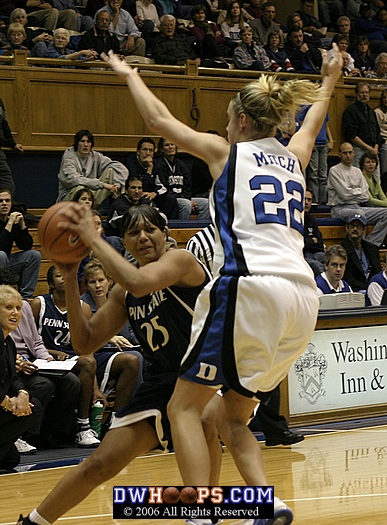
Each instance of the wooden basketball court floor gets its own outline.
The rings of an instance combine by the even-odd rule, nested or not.
[[[294,512],[294,525],[385,525],[387,521],[387,425],[343,431],[332,430],[306,437],[304,441],[290,448],[267,448],[260,442],[270,482],[275,485],[276,494],[287,502]],[[183,525],[184,520],[112,520],[112,486],[117,485],[181,485],[174,454],[146,456],[139,458],[112,480],[94,491],[89,497],[57,522],[66,525],[151,525],[166,523]],[[0,525],[14,525],[20,512],[25,514],[39,503],[52,486],[73,466],[0,476]],[[224,485],[244,485],[229,453],[224,451],[221,481]],[[224,525],[239,523],[234,520],[225,520]]]

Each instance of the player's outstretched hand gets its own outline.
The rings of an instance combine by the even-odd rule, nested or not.
[[[118,74],[118,76],[124,80],[126,80],[129,75],[133,73],[137,73],[137,68],[133,68],[127,64],[124,60],[122,60],[115,54],[110,50],[107,55],[104,53],[101,54],[102,59],[109,64],[112,69]]]
[[[334,52],[333,57],[329,62],[328,58],[328,54],[327,50],[321,50],[323,61],[321,70],[321,74],[324,80],[331,80],[334,84],[342,74],[343,63],[343,59],[340,51],[336,43],[332,43],[332,48]]]

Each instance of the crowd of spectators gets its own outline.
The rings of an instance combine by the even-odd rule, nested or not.
[[[321,65],[320,48],[330,49],[333,42],[338,44],[345,61],[343,75],[385,79],[387,73],[387,8],[383,1],[364,3],[353,0],[300,0],[299,8],[282,21],[278,18],[275,2],[260,0],[250,0],[244,3],[237,0],[139,0],[89,0],[83,8],[72,0],[27,0],[15,3],[8,1],[0,4],[0,54],[12,54],[15,49],[27,50],[32,57],[64,58],[95,60],[101,59],[101,53],[111,50],[122,56],[146,57],[158,64],[181,64],[190,59],[205,67],[264,70],[319,74]],[[65,45],[53,41],[57,28],[67,29]],[[251,28],[252,35],[246,32],[246,28]],[[271,62],[269,67],[266,54]]]

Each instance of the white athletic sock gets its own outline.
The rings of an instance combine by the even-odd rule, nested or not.
[[[29,515],[29,519],[34,523],[38,525],[51,525],[51,523],[44,519],[37,511],[37,509],[34,509]]]
[[[77,424],[82,427],[89,428],[90,426],[89,418],[77,418]]]

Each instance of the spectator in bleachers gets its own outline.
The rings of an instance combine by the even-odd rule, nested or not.
[[[160,34],[153,39],[152,46],[152,56],[157,64],[165,64],[176,65],[183,64],[188,60],[195,60],[200,64],[200,58],[197,58],[187,39],[180,35],[176,34],[176,20],[174,16],[170,15],[163,15],[160,19]]]
[[[378,165],[378,156],[373,153],[367,152],[362,155],[359,162],[359,166],[368,185],[369,191],[369,199],[367,203],[368,206],[379,207],[387,207],[387,197],[383,191],[378,178],[375,174],[376,169]]]
[[[348,52],[350,41],[349,42],[349,37],[344,35],[338,35],[338,37],[335,43],[337,43],[340,52]],[[332,59],[334,55],[334,51],[332,45],[331,46],[328,52],[328,59],[330,60]],[[354,66],[354,60],[350,54],[349,55],[350,60],[349,69],[351,70]]]
[[[343,59],[343,76],[346,77],[360,77],[362,76],[360,71],[358,68],[354,67],[351,68],[351,55],[345,51],[341,51],[341,52]],[[352,61],[353,63],[353,58]]]
[[[344,276],[348,258],[345,248],[340,245],[336,244],[327,248],[327,249],[324,255],[324,271],[315,278],[317,286],[317,292],[318,296],[334,293],[353,292],[350,286],[343,278]]]
[[[224,36],[229,55],[232,56],[234,51],[237,46],[242,41],[240,33],[241,29],[249,26],[245,20],[241,11],[241,6],[238,0],[234,0],[228,4],[226,17],[224,21],[221,25],[221,29]]]
[[[191,213],[197,214],[199,219],[204,219],[209,218],[208,199],[200,197],[192,197],[191,184],[191,175],[188,168],[182,160],[177,157],[177,148],[175,144],[164,138],[160,138],[158,145],[158,152],[159,156],[158,165],[158,172],[162,183],[167,189],[171,193],[176,196],[179,209],[179,219],[185,220],[189,220]]]
[[[303,22],[303,27],[304,31],[311,32],[321,38],[325,36],[327,27],[323,27],[323,25],[314,15],[315,0],[300,0],[300,6],[297,11],[299,14]]]
[[[17,8],[12,11],[10,18],[10,23],[18,22],[23,25],[26,33],[26,38],[23,43],[30,51],[30,56],[35,57],[44,57],[47,48],[47,44],[52,41],[52,35],[47,31],[41,28],[34,29],[27,26],[27,14],[25,10],[21,8]]]
[[[387,91],[385,88],[381,93],[379,101],[379,106],[375,110],[376,117],[380,128],[380,133],[384,141],[379,151],[380,159],[380,163],[381,183],[383,191],[386,192],[387,190],[387,124]]]
[[[28,17],[28,24],[33,27],[42,27],[49,30],[53,30],[58,27],[62,27],[74,31],[77,29],[76,20],[76,12],[68,9],[60,11],[53,6],[53,0],[26,0],[25,7]]]
[[[21,154],[23,154],[23,147],[20,143],[16,143],[13,137],[8,121],[4,103],[0,97],[0,188],[5,188],[13,195],[15,191],[15,186],[11,171],[8,164],[5,153],[2,149],[4,147],[8,147]]]
[[[78,46],[78,50],[82,50],[93,49],[97,54],[100,59],[102,53],[108,54],[111,49],[116,54],[120,55],[120,44],[118,39],[114,33],[109,30],[109,28],[111,21],[111,15],[106,11],[100,11],[96,16],[96,21],[95,26],[81,36]]]
[[[145,52],[146,48],[145,41],[141,36],[141,34],[129,12],[121,8],[123,0],[107,0],[107,5],[98,11],[96,15],[101,11],[107,11],[111,16],[111,23],[109,28],[117,37],[120,43],[121,53],[125,55],[130,55],[145,56]]]
[[[32,249],[33,243],[33,239],[29,232],[25,222],[23,214],[13,206],[11,192],[7,189],[0,189],[0,268],[9,268],[20,277],[20,293],[24,299],[29,299],[33,296],[38,279],[41,259],[40,252]],[[12,250],[14,243],[19,250],[12,253]]]
[[[340,163],[330,168],[328,176],[328,205],[331,206],[331,213],[332,217],[341,219],[348,223],[348,218],[356,214],[363,218],[364,226],[368,223],[374,225],[374,227],[367,237],[368,244],[372,243],[378,247],[383,243],[387,233],[387,209],[379,207],[372,207],[367,205],[369,198],[369,187],[360,169],[352,165],[355,153],[352,144],[345,142],[340,145],[339,152]]]
[[[319,275],[323,270],[324,254],[324,246],[322,234],[318,227],[317,221],[316,220],[311,213],[311,210],[313,198],[313,194],[310,188],[308,186],[305,191],[304,204],[305,202],[304,215],[304,249],[303,251],[305,259],[311,267],[315,276]]]
[[[219,5],[221,9],[217,19],[217,23],[220,27],[225,20],[227,15],[227,11],[228,7],[234,0],[219,0]],[[241,12],[245,21],[247,22],[253,19],[253,16],[249,14],[243,6],[241,6]]]
[[[381,270],[379,252],[378,246],[364,240],[364,236],[367,222],[363,214],[355,212],[347,218],[346,230],[347,234],[341,245],[345,248],[348,258],[344,278],[355,292],[360,292],[365,293],[369,280]]]
[[[28,48],[23,44],[26,38],[26,33],[24,28],[22,24],[18,23],[13,23],[8,26],[7,35],[8,43],[4,45],[0,51],[0,54],[5,55],[12,55],[14,52],[14,50],[24,50],[29,52]]]
[[[95,201],[93,191],[88,188],[82,187],[74,193],[72,200],[81,204],[87,208],[88,209],[93,209],[95,204]]]
[[[281,40],[281,44],[283,44],[283,33],[278,24],[274,21],[276,14],[276,9],[274,4],[270,2],[266,2],[261,5],[262,13],[261,17],[256,19],[252,19],[249,23],[253,30],[254,39],[261,45],[265,46],[267,44],[268,40],[269,33],[277,32],[280,36]]]
[[[336,23],[337,19],[345,14],[345,9],[342,0],[318,0],[318,18],[323,27],[327,27],[329,31],[335,31]]]
[[[279,72],[294,72],[295,70],[287,54],[287,50],[280,46],[280,36],[278,32],[274,32],[268,34],[268,42],[265,48],[267,54],[271,62],[271,70]]]
[[[322,62],[321,53],[317,47],[315,47],[311,44],[304,41],[304,33],[302,29],[298,28],[291,28],[288,33],[288,39],[285,48],[292,64],[296,72],[302,73],[317,74],[319,73]]]
[[[16,349],[10,333],[17,328],[22,316],[22,297],[13,287],[3,284],[0,288],[0,409],[0,470],[11,471],[20,463],[20,455],[14,443],[23,434],[30,429],[35,428],[41,417],[41,407],[39,401],[30,397],[21,380],[16,374]]]
[[[249,0],[249,5],[245,7],[246,12],[254,19],[260,18],[262,15],[262,0]]]
[[[190,28],[190,33],[196,39],[196,43],[200,49],[200,56],[201,60],[207,59],[224,61],[225,49],[225,38],[219,26],[214,22],[207,19],[206,9],[204,5],[199,4],[192,7],[191,14],[193,24]]]
[[[138,175],[141,179],[143,184],[143,196],[150,200],[166,215],[168,219],[178,219],[178,208],[176,196],[167,192],[167,188],[161,183],[158,171],[154,161],[155,149],[155,143],[153,139],[149,137],[143,137],[138,141],[136,152],[130,155],[126,160],[125,164],[129,170],[130,176]]]
[[[95,206],[98,209],[104,200],[110,197],[116,198],[120,195],[128,174],[126,167],[121,163],[93,150],[94,144],[94,135],[88,130],[80,130],[75,134],[73,146],[67,148],[63,155],[60,168],[58,175],[59,183],[59,192],[58,201],[68,200],[72,200],[75,193],[81,187],[87,187],[94,191]]]
[[[354,22],[354,28],[355,32],[359,35],[363,35],[367,36],[370,42],[374,40],[387,40],[387,28],[382,26],[380,23],[372,19],[372,14],[371,5],[368,3],[361,3],[359,10],[359,17],[356,18]]]
[[[213,179],[212,177],[207,163],[197,157],[192,157],[192,166],[191,173],[195,175],[191,179],[192,197],[202,197],[207,198],[209,197],[209,193],[213,183]],[[220,136],[219,132],[215,130],[207,130],[206,133],[214,134]]]
[[[76,31],[81,32],[87,31],[93,27],[94,27],[94,23],[92,18],[87,15],[83,15],[76,6],[73,0],[53,0],[53,5],[59,12],[67,10],[70,11],[74,11],[76,15]]]
[[[368,78],[386,79],[387,77],[387,54],[386,52],[382,52],[376,56],[374,67],[374,70],[367,75]]]
[[[305,171],[306,175],[306,183],[311,188],[316,204],[326,204],[327,200],[327,186],[328,164],[328,154],[333,148],[333,138],[328,123],[329,119],[329,115],[327,114],[315,142],[310,161]],[[305,106],[297,113],[297,119],[301,127],[311,106]]]
[[[159,32],[160,25],[160,21],[156,7],[153,2],[153,0],[136,0],[136,19],[135,17],[136,24],[141,31],[148,23],[148,27],[147,31]],[[153,29],[150,29],[150,23],[151,23]]]
[[[45,347],[55,359],[63,360],[76,355],[71,343],[70,331],[68,326],[67,307],[63,279],[60,272],[52,265],[47,272],[47,280],[50,289],[49,293],[36,297],[31,303],[32,311],[38,328],[38,332],[41,336]],[[95,388],[96,362],[92,354],[85,356],[80,356],[72,370],[79,378],[81,386],[77,407],[77,426],[75,440],[77,446],[84,448],[97,447],[100,442],[96,434],[90,427],[89,413],[92,398]],[[91,317],[90,307],[82,302],[82,309],[87,317]]]
[[[122,217],[127,210],[134,205],[145,204],[152,206],[154,206],[153,202],[143,195],[143,185],[141,175],[129,175],[125,182],[125,193],[121,194],[117,199],[115,199],[109,209],[108,215],[107,217],[105,231],[108,236],[113,235],[121,236],[121,221]]]
[[[346,16],[343,16],[338,19],[337,24],[339,33],[333,37],[332,42],[337,43],[338,34],[342,34],[349,37],[350,41],[349,52],[352,53],[356,48],[357,40],[360,35],[356,31],[352,29],[352,24],[350,18]],[[369,40],[370,44],[370,48],[372,52],[376,55],[381,52],[387,52],[387,43],[384,38],[380,40],[378,39]]]
[[[365,36],[359,36],[357,40],[356,47],[352,54],[354,61],[354,66],[359,69],[363,77],[370,77],[372,78],[374,70],[375,64],[375,57],[373,53],[371,53],[369,39]]]
[[[378,154],[380,148],[384,143],[376,116],[375,112],[369,104],[370,94],[370,86],[365,82],[358,82],[355,87],[356,100],[344,110],[342,121],[342,127],[344,139],[354,145],[355,156],[353,162],[354,166],[358,166],[360,157],[367,151]],[[380,179],[380,173],[378,168],[377,173]]]
[[[259,70],[257,71],[275,70],[275,64],[272,64],[263,47],[253,40],[253,31],[251,27],[245,27],[241,29],[240,33],[242,41],[234,50],[233,61],[236,68],[244,70]]]
[[[218,17],[222,10],[222,6],[223,4],[221,0],[204,0],[203,4],[206,6],[209,20],[218,23]],[[256,1],[260,2],[260,0],[253,0]]]
[[[155,5],[160,19],[164,15],[168,14],[173,16],[178,19],[184,18],[183,8],[181,0],[154,0]],[[190,15],[188,12],[188,19]]]
[[[304,24],[302,18],[298,12],[294,12],[288,16],[287,21],[287,26],[288,30],[291,28],[299,28],[303,29],[304,33],[304,40],[309,43],[313,45],[318,47],[322,47],[322,40],[320,31],[316,31],[309,29],[307,32],[304,28]]]
[[[376,274],[369,280],[367,288],[367,298],[372,306],[376,306],[381,305],[382,298],[384,293],[387,288],[387,255],[386,253],[384,260],[381,271]]]
[[[68,47],[70,40],[70,34],[68,30],[63,28],[59,28],[53,31],[53,40],[47,47],[45,55],[46,58],[58,58],[72,60],[76,59],[87,60],[93,60],[98,57],[97,52],[92,49],[87,49],[76,51]]]

